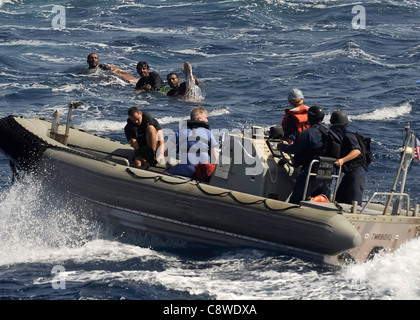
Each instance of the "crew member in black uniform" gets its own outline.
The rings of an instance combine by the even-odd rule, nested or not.
[[[329,130],[322,122],[325,115],[324,111],[319,106],[313,106],[308,109],[308,120],[311,127],[302,131],[293,144],[287,145],[281,145],[283,151],[294,155],[295,167],[302,166],[300,174],[299,174],[292,194],[290,198],[289,202],[297,204],[302,200],[306,200],[308,199],[303,199],[304,191],[310,163],[315,158],[320,155],[319,152],[323,146],[323,136],[320,130],[328,131]],[[326,195],[328,198],[330,195],[330,183],[316,180],[312,177],[310,177],[307,193],[307,197],[311,197],[322,194]],[[315,164],[313,170],[317,169]]]
[[[343,131],[344,133],[340,157],[335,164],[342,167],[342,171],[344,175],[337,191],[336,201],[349,204],[356,200],[361,206],[366,177],[365,178],[364,160],[361,152],[361,148],[357,138],[354,133],[347,130],[347,127],[350,122],[347,115],[344,111],[339,110],[332,113],[330,120],[332,125],[330,129],[334,131]]]

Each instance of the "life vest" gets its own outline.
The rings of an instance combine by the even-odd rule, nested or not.
[[[310,125],[308,121],[308,117],[307,112],[309,108],[305,105],[301,105],[296,107],[288,109],[285,110],[286,115],[283,119],[282,124],[283,129],[286,135],[286,126],[288,118],[291,117],[294,119],[297,129],[296,136],[298,136],[300,132],[310,127]]]

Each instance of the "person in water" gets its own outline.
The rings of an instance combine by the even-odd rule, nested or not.
[[[178,175],[190,177],[194,177],[195,171],[195,166],[199,164],[215,164],[217,161],[217,142],[209,127],[206,108],[200,106],[192,109],[190,115],[190,119],[184,126],[181,122],[180,129],[175,132],[176,144],[179,149],[179,156],[180,162],[173,167],[168,161],[167,166],[168,173],[174,175]],[[167,147],[165,154],[166,157],[171,154],[175,146],[175,141],[168,140]]]
[[[150,71],[150,68],[147,62],[142,61],[138,62],[138,63],[136,68],[138,73],[141,77],[137,82],[136,85],[137,92],[147,91],[158,90],[164,86],[164,82],[163,81],[157,72]]]
[[[133,107],[128,110],[128,116],[127,123],[124,129],[127,140],[134,149],[135,151],[135,157],[134,166],[138,168],[146,169],[151,166],[155,166],[158,161],[163,160],[163,148],[159,148],[163,145],[164,139],[163,132],[159,122],[148,113],[144,111],[140,111],[137,107]]]
[[[97,53],[92,52],[92,53],[89,54],[87,58],[87,62],[89,66],[89,69],[95,69],[99,68],[105,70],[111,70],[111,68],[109,64],[99,64],[99,57]]]
[[[289,91],[288,100],[291,108],[285,110],[286,115],[284,117],[282,121],[282,125],[284,133],[284,138],[289,144],[293,143],[301,131],[305,129],[309,128],[308,117],[307,113],[309,108],[303,104],[304,97],[302,91],[296,88]]]
[[[167,76],[167,81],[171,89],[167,94],[169,96],[184,96],[186,92],[186,82],[181,82],[177,74],[175,73],[169,73]],[[196,85],[197,85],[198,87],[199,83],[198,79],[194,76],[194,80]]]
[[[97,70],[98,68],[104,70],[108,70],[120,77],[131,83],[135,84],[138,81],[135,77],[128,73],[121,70],[116,66],[112,64],[99,64],[99,58],[98,54],[94,53],[90,53],[87,58],[87,62],[89,66],[89,70]]]

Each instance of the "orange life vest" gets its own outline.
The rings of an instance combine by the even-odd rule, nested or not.
[[[296,136],[298,136],[300,132],[310,127],[308,120],[308,117],[307,112],[309,108],[305,105],[301,105],[296,107],[288,109],[285,110],[286,115],[283,119],[282,124],[283,129],[286,134],[286,126],[287,120],[290,116],[294,119],[297,129]]]

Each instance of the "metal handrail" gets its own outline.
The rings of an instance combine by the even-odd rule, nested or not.
[[[408,217],[410,210],[410,196],[406,193],[386,192],[374,192],[368,201],[369,202],[366,202],[362,209],[359,213],[362,214],[363,212],[372,201],[375,196],[380,195],[385,195],[389,196],[389,200],[388,198],[389,203],[390,203],[393,197],[396,196],[402,197],[406,197],[407,206],[406,210],[406,214]],[[387,210],[388,212],[389,205],[384,207],[383,215],[387,215]]]
[[[310,177],[312,176],[316,177],[318,175],[317,171],[316,173],[312,173],[312,167],[314,163],[320,162],[321,161],[317,159],[313,159],[310,164],[308,170],[308,174],[306,179],[304,191],[302,200],[305,200],[307,191],[309,184]],[[339,183],[339,179],[341,174],[341,166],[339,166],[339,170],[338,174],[332,174],[331,177],[331,182],[335,177],[337,180],[335,186],[334,191],[331,196],[330,199],[331,202],[335,202],[335,199]],[[333,160],[336,161],[336,159]]]
[[[129,160],[123,157],[119,156],[116,156],[114,155],[113,154],[112,159],[121,161],[125,163],[127,165],[125,166],[130,166],[130,164]]]

